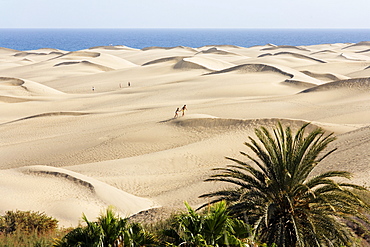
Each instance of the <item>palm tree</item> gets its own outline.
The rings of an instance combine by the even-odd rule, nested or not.
[[[146,246],[158,246],[158,242],[154,235],[144,229],[140,223],[137,223],[133,222],[135,223],[130,223],[126,228],[123,235],[123,246],[133,247]]]
[[[329,171],[315,176],[311,175],[312,170],[325,158],[336,150],[334,149],[323,153],[328,144],[335,140],[333,133],[327,135],[320,127],[305,135],[305,131],[309,124],[304,124],[293,137],[290,127],[283,128],[279,122],[271,134],[264,126],[254,130],[259,142],[250,137],[250,143],[244,144],[252,150],[255,156],[240,152],[252,162],[248,163],[232,158],[226,158],[236,163],[225,168],[215,168],[219,173],[214,175],[205,181],[221,181],[235,185],[231,188],[202,195],[201,197],[212,198],[211,204],[226,199],[232,214],[244,219],[253,226],[253,232],[260,241],[270,244],[275,243],[279,246],[354,246],[355,242],[351,230],[346,226],[345,221],[354,221],[364,229],[364,225],[360,222],[369,222],[363,212],[369,212],[369,206],[356,195],[355,190],[367,190],[363,187],[341,181],[350,178],[350,173],[343,171]]]
[[[153,235],[145,231],[139,223],[129,223],[127,218],[122,218],[115,214],[112,208],[108,208],[105,214],[100,215],[97,222],[90,222],[84,214],[82,218],[86,222],[86,227],[79,227],[74,229],[66,235],[60,240],[56,240],[53,246],[58,247],[68,247],[72,246],[85,247],[104,247],[127,246],[131,247],[148,246],[154,246],[157,242]]]
[[[54,244],[52,245],[55,247],[69,247],[73,246],[80,247],[104,247],[102,231],[100,226],[94,222],[87,222],[87,226],[83,227],[78,227],[74,229],[68,233],[61,239],[56,239]]]
[[[195,247],[233,246],[246,246],[245,243],[252,242],[248,238],[250,234],[249,228],[246,223],[238,219],[231,217],[228,213],[226,205],[226,202],[223,201],[211,206],[204,212],[198,213],[186,203],[187,211],[176,216],[175,219],[175,223],[171,226],[174,228],[165,230],[165,234],[177,240],[174,242],[179,246]]]
[[[107,208],[107,209],[105,214],[101,214],[98,218],[97,224],[100,226],[101,230],[103,246],[114,246],[121,236],[123,236],[125,230],[128,224],[128,222],[127,218],[122,219],[117,215],[116,215],[111,207]],[[86,223],[89,224],[89,222],[85,216],[83,218]]]

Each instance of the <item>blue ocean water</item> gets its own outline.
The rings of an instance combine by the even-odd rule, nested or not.
[[[356,43],[362,41],[370,41],[370,29],[0,29],[0,47],[4,47],[19,50],[30,50],[42,48],[54,48],[69,51],[74,51],[88,48],[96,46],[121,45],[141,49],[145,47],[156,46],[164,47],[185,46],[196,48],[206,45],[235,45],[244,47],[248,47],[256,45],[264,45],[270,43],[277,45],[308,45],[332,43]]]

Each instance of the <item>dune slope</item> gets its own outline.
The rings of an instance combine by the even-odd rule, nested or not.
[[[320,127],[339,136],[330,146],[338,149],[319,166],[315,173],[332,169],[354,172],[353,180],[360,184],[369,184],[369,176],[370,70],[369,42],[363,42],[356,44],[328,44],[309,46],[278,46],[270,44],[245,48],[227,45],[217,46],[212,45],[196,48],[179,46],[175,47],[150,47],[139,50],[124,46],[94,47],[80,51],[62,51],[49,48],[29,51],[18,51],[5,48],[0,48],[0,213],[11,209],[42,211],[57,218],[62,226],[76,226],[83,212],[91,220],[108,206],[114,206],[122,216],[130,216],[144,210],[160,213],[184,208],[184,201],[195,207],[206,202],[198,196],[221,187],[225,184],[202,182],[212,174],[212,168],[225,166],[230,163],[225,156],[244,160],[239,151],[249,152],[244,144],[259,126],[273,127],[279,121],[296,129],[305,123],[311,123],[310,129]],[[187,110],[175,118],[175,109],[187,105]]]

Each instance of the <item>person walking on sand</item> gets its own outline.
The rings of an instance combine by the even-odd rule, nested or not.
[[[187,109],[186,105],[184,105],[181,110],[182,112],[182,116],[186,115],[185,114],[185,110],[187,110]]]
[[[180,110],[178,107],[175,112],[174,118],[177,118],[178,116],[178,112],[179,114]]]

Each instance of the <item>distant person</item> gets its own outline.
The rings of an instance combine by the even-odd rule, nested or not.
[[[92,89],[93,93],[95,90],[95,88],[93,86]]]
[[[132,86],[131,85],[130,81],[129,83],[128,81],[128,87]]]
[[[187,108],[185,104],[181,109],[182,112],[182,116],[186,115],[185,114],[185,110],[187,110]]]
[[[175,112],[174,118],[177,118],[178,116],[178,112],[179,114],[180,110],[178,107]]]

